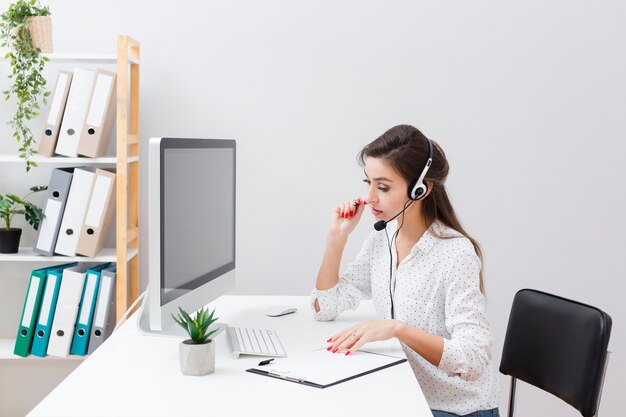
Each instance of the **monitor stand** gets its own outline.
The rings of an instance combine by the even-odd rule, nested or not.
[[[139,312],[139,318],[137,321],[137,327],[142,334],[148,336],[161,336],[178,338],[183,339],[190,339],[189,335],[182,327],[175,323],[171,326],[163,330],[153,330],[150,326],[150,311],[148,303],[149,294],[146,290]],[[224,323],[214,323],[209,327],[208,331],[217,330],[212,336],[213,339],[229,326]]]

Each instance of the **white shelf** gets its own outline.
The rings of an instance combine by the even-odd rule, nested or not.
[[[25,358],[14,354],[13,352],[15,344],[15,338],[0,338],[0,360],[11,360],[34,361],[67,360],[76,360],[80,361],[84,360],[88,356],[70,355],[66,358],[62,358],[53,356],[47,356],[43,358],[38,356],[30,355]]]
[[[96,158],[82,157],[65,157],[61,156],[49,157],[43,157],[36,155],[31,159],[38,164],[71,164],[94,165],[116,164],[117,160],[116,156],[109,156]],[[17,155],[11,154],[0,154],[0,163],[21,163],[25,160]],[[129,163],[138,161],[138,156],[131,156],[127,158]]]
[[[45,53],[41,55],[49,58],[51,62],[90,62],[113,63],[117,63],[117,55],[113,53],[114,54],[99,54],[77,53]]]
[[[91,257],[77,256],[73,257],[60,255],[50,256],[44,256],[33,252],[32,248],[28,247],[20,247],[18,253],[12,254],[0,254],[0,262],[5,261],[40,262],[63,262],[67,263],[72,262],[115,262],[117,261],[115,248],[105,248],[95,257]],[[127,262],[133,258],[138,254],[138,248],[128,248],[127,253]]]
[[[42,56],[49,58],[50,62],[69,63],[92,63],[115,64],[117,63],[117,54],[100,54],[78,53],[42,53]],[[0,56],[0,62],[10,62],[2,53]]]

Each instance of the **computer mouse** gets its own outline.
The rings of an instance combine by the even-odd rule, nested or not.
[[[293,313],[297,311],[297,308],[293,307],[285,306],[275,306],[270,308],[264,313],[268,316],[273,317],[277,317]]]

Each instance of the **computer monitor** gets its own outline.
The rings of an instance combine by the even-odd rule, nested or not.
[[[186,336],[185,332],[172,318],[180,306],[190,314],[232,289],[235,283],[236,173],[236,144],[233,140],[166,138],[151,138],[149,142],[148,215],[148,287],[142,306],[139,327],[144,333],[177,336]]]

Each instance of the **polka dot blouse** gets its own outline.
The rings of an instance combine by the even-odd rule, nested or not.
[[[404,344],[403,348],[416,377],[431,408],[462,415],[498,407],[499,389],[497,377],[491,362],[492,337],[486,315],[485,299],[479,288],[480,260],[469,240],[454,230],[435,221],[396,268],[397,251],[392,241],[392,281],[395,318],[432,334],[442,336],[444,340],[444,350],[439,366],[434,366]],[[366,240],[355,261],[349,265],[336,286],[326,290],[312,290],[311,307],[317,298],[320,306],[319,314],[314,311],[316,320],[332,320],[347,309],[356,309],[361,299],[371,299],[378,314],[384,318],[391,318],[391,306],[389,290],[389,252],[386,233],[374,231]],[[398,226],[395,221],[388,224],[388,236],[392,236]]]

